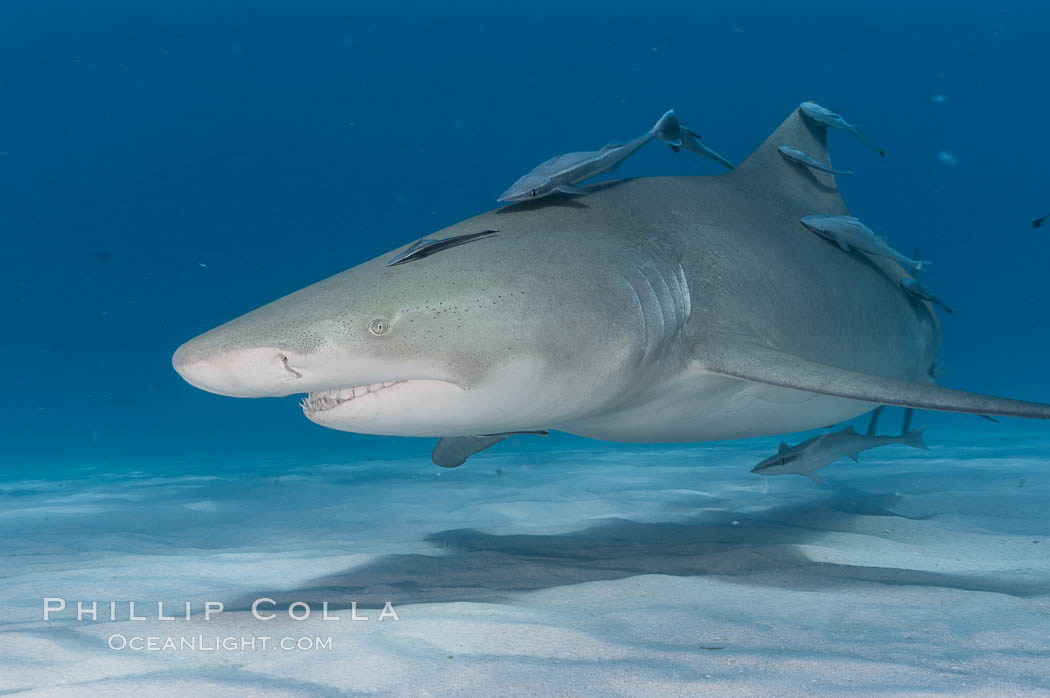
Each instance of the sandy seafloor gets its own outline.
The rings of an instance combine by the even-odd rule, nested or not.
[[[891,447],[865,453],[859,465],[843,460],[824,471],[829,487],[789,475],[767,480],[748,472],[780,439],[655,447],[572,441],[573,448],[508,442],[449,472],[421,460],[350,454],[343,462],[211,462],[99,463],[55,470],[6,470],[0,488],[0,692],[33,695],[332,695],[352,693],[431,695],[812,695],[844,693],[1046,695],[1050,687],[1050,431],[1031,424],[987,425],[961,417],[957,427],[928,431],[929,452]],[[254,637],[331,638],[331,650],[135,651],[108,648],[111,636],[134,637]],[[128,600],[138,600],[147,621],[74,621],[69,610],[42,622],[42,597],[122,602],[117,613],[126,619]],[[315,613],[306,621],[253,619],[247,608],[259,597],[310,603]],[[193,602],[193,620],[157,621],[155,601]],[[204,600],[222,601],[226,611],[206,622],[200,617]],[[376,619],[385,600],[391,600],[400,620]],[[369,621],[350,621],[345,605],[353,599]],[[322,599],[341,620],[318,620]]]

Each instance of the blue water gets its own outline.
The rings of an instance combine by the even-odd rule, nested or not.
[[[741,161],[804,99],[835,107],[888,149],[885,160],[845,133],[829,137],[835,165],[857,172],[839,182],[850,208],[905,253],[917,247],[934,265],[924,280],[957,311],[944,321],[944,385],[1031,400],[1050,401],[1050,370],[1046,367],[1049,230],[1033,230],[1029,219],[1050,212],[1046,170],[1050,124],[1050,6],[1037,0],[779,3],[744,0],[728,6],[673,0],[664,3],[582,2],[477,3],[195,0],[177,2],[6,0],[0,7],[0,272],[5,362],[0,418],[5,482],[38,476],[51,485],[10,485],[3,506],[16,513],[12,498],[49,492],[64,478],[87,493],[93,472],[118,490],[149,470],[157,477],[273,477],[321,463],[378,463],[371,478],[437,478],[428,458],[433,440],[371,437],[325,430],[306,421],[292,399],[234,400],[192,389],[171,370],[170,356],[180,343],[243,312],[495,205],[495,197],[524,172],[551,155],[637,136],[669,107],[729,159]],[[997,458],[1045,459],[1049,434],[1040,424],[1008,422],[1001,429],[967,416],[920,414],[915,421],[960,449],[987,443]],[[644,458],[645,449],[555,435],[547,441],[518,440],[498,447],[511,468],[549,461],[563,449],[593,459]],[[717,174],[718,165],[651,145],[625,164],[618,176]],[[605,491],[593,515],[631,516],[630,504]],[[20,522],[19,535],[61,538],[63,525]],[[568,467],[542,469],[547,478],[573,478]],[[266,506],[267,497],[252,495],[238,505]],[[768,450],[776,439],[732,448]],[[654,463],[679,452],[652,448]],[[220,535],[236,516],[212,520]],[[457,473],[466,488],[487,486]],[[1012,454],[1001,445],[1022,432]]]
[[[530,3],[527,10],[468,4],[307,2],[80,3],[9,0],[0,11],[0,95],[0,203],[5,233],[3,306],[8,368],[0,411],[8,451],[17,462],[212,452],[272,454],[317,449],[332,455],[364,438],[327,432],[304,421],[290,402],[226,400],[191,389],[170,370],[168,358],[178,343],[249,309],[484,209],[519,175],[547,156],[637,135],[669,106],[729,158],[740,161],[801,101],[812,98],[840,109],[889,149],[884,161],[844,134],[831,134],[834,162],[858,172],[841,184],[850,207],[905,251],[917,246],[934,264],[927,280],[958,312],[945,326],[946,384],[1032,399],[1050,394],[1044,359],[1047,239],[1027,223],[1050,206],[1045,174],[1050,106],[1046,52],[1050,13],[1040,2],[879,3],[866,9],[844,3],[739,3],[733,11],[674,2],[641,7],[626,3]],[[625,165],[622,175],[717,173],[717,166],[652,147]],[[939,150],[954,152],[958,166],[939,163]],[[425,453],[426,445],[400,441],[391,446]]]

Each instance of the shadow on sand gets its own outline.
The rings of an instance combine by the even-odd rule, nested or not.
[[[941,587],[962,590],[994,592],[1024,597],[1050,593],[1050,579],[1028,582],[994,577],[938,573],[901,568],[837,564],[810,560],[799,546],[818,541],[824,534],[838,531],[872,535],[860,521],[863,516],[901,516],[883,507],[885,497],[841,489],[826,497],[801,505],[783,506],[748,514],[705,512],[701,517],[682,523],[642,523],[620,519],[606,520],[586,529],[555,535],[495,535],[472,529],[447,530],[428,535],[425,540],[444,549],[444,554],[393,554],[343,573],[319,578],[301,588],[281,591],[262,590],[230,605],[234,608],[248,608],[252,600],[264,596],[277,600],[279,608],[295,601],[328,602],[332,608],[348,607],[351,600],[361,607],[381,607],[388,599],[400,604],[461,601],[498,602],[516,593],[594,581],[617,580],[639,575],[712,576],[742,584],[814,590],[873,584]]]

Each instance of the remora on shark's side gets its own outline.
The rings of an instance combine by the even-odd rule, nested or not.
[[[818,482],[825,483],[814,471],[828,466],[843,456],[847,456],[856,462],[858,454],[865,450],[888,445],[903,445],[925,450],[929,450],[922,438],[923,430],[914,430],[898,436],[859,435],[851,426],[837,432],[826,433],[809,439],[794,446],[789,446],[782,441],[777,454],[765,459],[754,467],[751,472],[764,475],[799,474],[808,477]]]
[[[924,284],[916,279],[910,278],[900,279],[900,284],[903,290],[915,297],[938,305],[950,314],[954,314],[952,309],[948,306]]]
[[[839,114],[812,101],[807,101],[799,105],[800,111],[807,117],[820,126],[842,130],[852,134],[866,143],[880,154],[880,156],[885,157],[884,149],[865,135],[858,127],[848,122]]]
[[[933,379],[941,338],[940,322],[926,303],[914,303],[898,286],[908,273],[888,258],[848,255],[798,224],[801,217],[818,212],[849,214],[831,176],[817,171],[804,176],[776,150],[788,142],[827,162],[826,131],[794,112],[754,154],[732,171],[716,176],[638,178],[607,183],[572,206],[517,205],[483,213],[428,236],[443,239],[490,229],[501,231],[479,243],[455,246],[409,264],[387,265],[406,245],[273,302],[184,343],[174,354],[173,366],[191,385],[226,396],[255,397],[310,393],[303,408],[308,419],[331,428],[371,434],[447,437],[552,429],[612,441],[706,441],[801,431],[851,419],[881,404],[957,412],[1050,419],[1050,406],[940,388]]]
[[[831,174],[838,175],[853,176],[852,172],[835,170],[829,166],[816,160],[806,152],[793,146],[787,145],[782,145],[777,148],[783,157],[792,162],[813,168]]]
[[[867,254],[890,258],[919,272],[929,266],[929,262],[911,259],[893,249],[867,226],[855,217],[840,215],[813,214],[805,216],[800,219],[803,225],[814,232],[835,242],[842,249],[847,252],[855,248]]]

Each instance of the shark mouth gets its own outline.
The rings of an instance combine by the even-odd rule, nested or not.
[[[336,389],[310,393],[299,403],[305,414],[314,413],[329,410],[355,399],[359,400],[368,396],[376,396],[377,393],[408,381],[389,381],[341,389]]]
[[[305,414],[309,416],[331,410],[351,402],[364,407],[376,400],[384,399],[386,395],[408,392],[413,394],[413,389],[423,389],[424,394],[429,389],[452,386],[462,391],[462,387],[448,381],[421,379],[407,379],[409,380],[389,381],[357,386],[352,388],[334,389],[310,393],[299,403]]]

